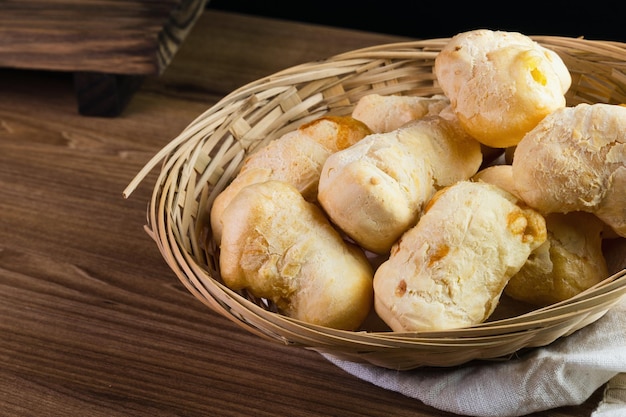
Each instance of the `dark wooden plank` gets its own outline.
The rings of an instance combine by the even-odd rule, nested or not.
[[[139,76],[161,74],[170,62],[195,22],[204,10],[207,0],[80,0],[5,0],[0,8],[0,67],[49,70],[74,72],[78,112],[83,115],[112,117],[119,115],[137,86]]]
[[[0,67],[70,71],[87,71],[111,74],[160,74],[170,61],[196,20],[205,8],[206,0],[53,0],[3,0],[0,12]]]

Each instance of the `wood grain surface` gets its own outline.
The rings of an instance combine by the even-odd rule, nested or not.
[[[116,74],[159,74],[166,68],[195,21],[205,8],[206,0],[3,0],[0,4],[0,67],[70,71],[91,71]]]
[[[150,175],[126,201],[121,192],[143,165],[196,117],[232,89],[289,66],[365,46],[401,40],[395,37],[210,11],[205,11],[162,76],[147,78],[118,118],[88,117],[77,115],[71,77],[67,73],[0,69],[0,337],[0,416],[125,416],[453,416],[351,376],[311,351],[278,345],[248,333],[225,318],[218,316],[189,294],[166,265],[153,242],[142,229],[155,175]],[[541,417],[589,416],[601,396],[600,390],[583,405],[534,414]]]

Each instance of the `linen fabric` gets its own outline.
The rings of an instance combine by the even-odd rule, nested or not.
[[[339,359],[329,354],[321,354],[329,361],[352,375],[383,388],[414,398],[437,409],[467,416],[493,416],[497,417],[518,416],[564,406],[580,405],[606,383],[604,397],[594,412],[593,417],[626,417],[626,296],[599,320],[566,337],[561,338],[546,347],[536,348],[515,359],[504,361],[476,361],[462,366],[447,368],[424,367],[406,371],[399,371]]]

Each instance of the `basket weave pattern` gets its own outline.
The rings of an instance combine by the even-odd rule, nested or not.
[[[463,329],[415,334],[402,334],[386,331],[340,331],[304,323],[278,314],[263,300],[255,299],[244,292],[235,292],[226,287],[219,278],[218,250],[209,238],[209,212],[212,201],[237,173],[245,156],[304,123],[326,114],[347,115],[360,98],[371,93],[428,96],[440,93],[432,69],[436,55],[450,40],[446,38],[383,45],[352,51],[323,60],[292,67],[237,89],[202,114],[150,161],[125,190],[128,196],[143,178],[160,164],[160,172],[148,209],[148,224],[145,229],[155,241],[167,263],[190,292],[209,307],[261,337],[282,343],[313,349],[357,362],[367,362],[392,369],[409,369],[421,366],[453,366],[477,359],[503,360],[527,348],[544,346],[597,320],[626,294],[626,244],[620,252],[621,259],[613,270],[616,274],[574,298],[545,308]],[[626,44],[547,36],[532,38],[558,53],[572,74],[572,86],[567,95],[568,105],[601,102],[615,104],[626,103]]]

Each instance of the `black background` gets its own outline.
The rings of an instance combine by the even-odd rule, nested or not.
[[[518,31],[528,35],[543,35],[581,37],[598,40],[611,40],[626,42],[626,16],[624,9],[625,1],[606,2],[590,1],[581,3],[570,1],[504,1],[492,3],[469,1],[456,3],[449,1],[362,1],[351,3],[337,1],[295,1],[287,2],[265,1],[209,0],[207,7],[220,10],[361,30],[425,39],[451,36],[460,32],[480,28],[497,30]]]

